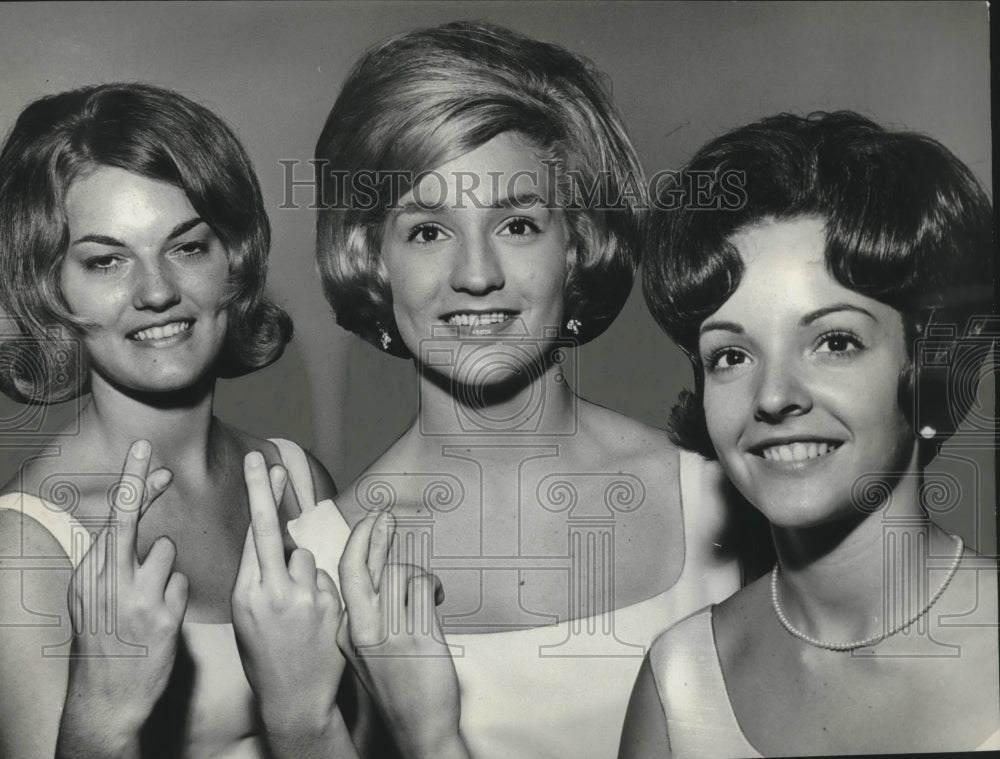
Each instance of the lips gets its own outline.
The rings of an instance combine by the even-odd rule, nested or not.
[[[769,461],[776,462],[802,462],[827,456],[837,450],[840,444],[835,442],[829,442],[803,441],[770,445],[759,447],[757,454]]]
[[[129,339],[139,342],[144,342],[156,340],[161,340],[175,336],[190,329],[193,324],[193,320],[178,320],[141,329],[129,334]]]
[[[474,327],[479,326],[485,326],[502,323],[513,319],[517,312],[499,311],[488,312],[470,311],[457,311],[444,315],[442,318],[446,323],[452,326]]]
[[[749,453],[770,463],[781,464],[800,464],[804,462],[810,462],[828,457],[836,451],[843,443],[844,439],[828,438],[810,434],[794,434],[767,438],[748,446]]]

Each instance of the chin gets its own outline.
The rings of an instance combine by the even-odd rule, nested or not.
[[[849,493],[845,493],[843,498],[838,498],[828,491],[822,493],[794,492],[762,496],[751,494],[744,494],[766,518],[774,528],[793,530],[805,530],[838,524],[845,525],[862,521],[872,513],[854,507]]]
[[[214,375],[209,371],[198,373],[185,370],[179,371],[165,371],[161,369],[139,376],[116,377],[105,373],[101,375],[108,384],[122,392],[130,396],[185,395],[191,393],[201,394],[207,383],[214,379]]]

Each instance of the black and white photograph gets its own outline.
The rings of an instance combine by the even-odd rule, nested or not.
[[[722,759],[1000,752],[996,378],[1000,321],[996,308],[989,6],[986,2],[579,1],[267,2],[12,2],[0,10],[0,759]]]

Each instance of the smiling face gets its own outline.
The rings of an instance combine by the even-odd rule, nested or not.
[[[61,267],[60,288],[71,313],[93,324],[82,337],[92,370],[92,381],[105,381],[112,385],[148,393],[184,390],[210,373],[225,341],[227,321],[224,299],[229,263],[225,249],[179,188],[120,169],[101,166],[71,184],[65,202],[70,243]]]
[[[709,433],[724,468],[736,486],[775,526],[805,527],[857,513],[851,501],[851,487],[859,477],[876,472],[899,472],[915,470],[913,433],[898,403],[899,374],[909,364],[901,315],[893,308],[839,285],[826,269],[824,224],[814,216],[747,227],[731,239],[746,267],[736,292],[700,327],[699,350],[705,374],[704,403]]]
[[[564,287],[571,257],[568,234],[562,212],[545,204],[549,194],[546,168],[533,148],[515,135],[503,134],[433,171],[401,198],[400,209],[392,212],[386,222],[381,253],[392,291],[395,321],[406,346],[415,357],[432,355],[435,347],[454,347],[456,339],[482,359],[483,349],[508,354],[510,359],[483,362],[458,358],[441,367],[453,379],[464,382],[498,382],[518,371],[516,356],[542,352],[547,341],[553,341],[563,317]],[[513,347],[515,342],[532,347],[527,353]]]

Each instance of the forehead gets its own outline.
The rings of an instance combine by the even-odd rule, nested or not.
[[[868,306],[875,304],[881,309],[890,308],[840,284],[827,269],[825,253],[826,239],[824,219],[812,215],[786,220],[770,220],[744,228],[731,237],[730,241],[740,255],[744,268],[739,287],[717,312],[733,315],[737,310],[753,318],[777,318],[785,314],[796,316],[840,301]]]
[[[171,228],[178,222],[197,216],[183,191],[170,183],[148,178],[117,167],[99,166],[72,181],[66,193],[65,204],[68,224],[74,233],[103,232],[134,233],[146,230],[157,230],[161,227]]]
[[[530,198],[547,199],[550,168],[543,162],[538,149],[532,142],[515,133],[503,133],[474,149],[423,174],[413,188],[401,198],[402,205],[417,204],[424,207],[447,206],[462,208],[473,205],[483,207],[495,206],[513,198]]]
[[[777,268],[825,261],[825,222],[818,216],[804,216],[786,220],[766,220],[740,229],[730,239],[748,270],[764,268]]]

